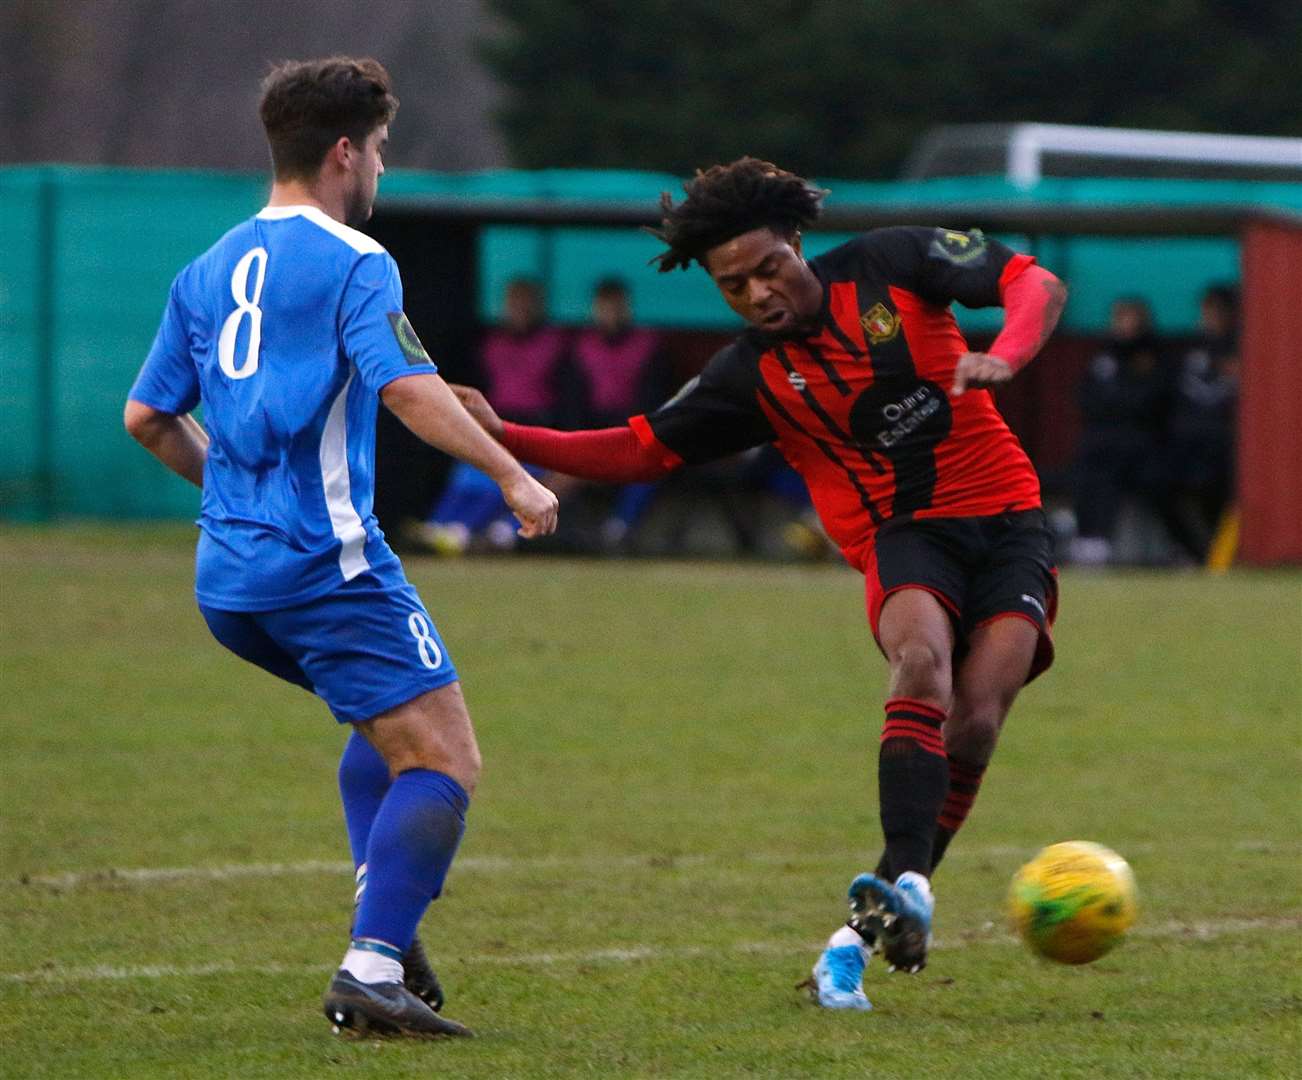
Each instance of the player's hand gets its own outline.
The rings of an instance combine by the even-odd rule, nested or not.
[[[548,535],[554,532],[557,526],[558,508],[558,497],[521,468],[516,475],[501,485],[502,494],[509,507],[522,524],[518,531],[520,536],[528,539]]]
[[[468,386],[457,384],[448,384],[462,405],[489,435],[500,441],[503,436],[503,423],[481,392]]]
[[[950,396],[955,398],[962,395],[967,389],[987,389],[1009,381],[1014,373],[1010,365],[1005,361],[989,354],[968,352],[962,355],[958,361],[952,386]]]

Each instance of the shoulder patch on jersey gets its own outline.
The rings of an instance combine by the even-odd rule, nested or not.
[[[984,262],[988,252],[987,244],[983,233],[979,228],[967,232],[937,228],[929,248],[929,255],[963,266],[976,266]]]
[[[403,353],[409,366],[430,365],[434,364],[404,312],[388,312],[387,317],[399,346]]]

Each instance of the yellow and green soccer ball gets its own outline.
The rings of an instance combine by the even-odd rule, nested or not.
[[[1013,927],[1037,955],[1066,964],[1086,964],[1099,958],[1118,945],[1135,920],[1137,909],[1134,875],[1124,858],[1100,844],[1074,840],[1047,846],[1017,872],[1011,884],[1008,905]]]

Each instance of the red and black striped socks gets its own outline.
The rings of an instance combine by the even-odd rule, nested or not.
[[[940,862],[950,841],[966,820],[980,787],[986,768],[985,764],[975,764],[950,758],[948,762],[949,778],[949,788],[938,819],[931,864],[933,871]]]
[[[908,870],[930,876],[938,820],[945,802],[950,780],[942,731],[946,713],[934,704],[913,698],[895,697],[885,703],[886,716],[879,753],[879,785],[880,817],[886,843],[885,861],[890,867],[892,880]]]

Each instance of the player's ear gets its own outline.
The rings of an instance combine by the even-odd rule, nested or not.
[[[799,256],[802,254],[802,234],[798,228],[791,238],[790,245],[795,253]]]
[[[347,136],[341,136],[330,148],[326,156],[328,161],[345,171],[350,167],[356,148]]]

